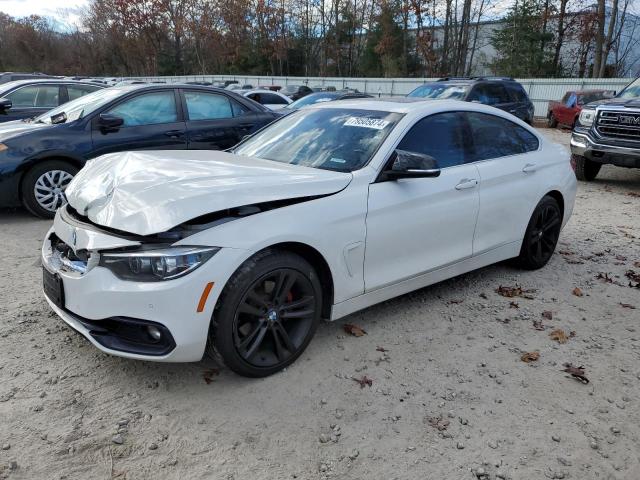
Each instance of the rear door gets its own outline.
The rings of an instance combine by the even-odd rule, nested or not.
[[[244,136],[253,133],[265,123],[262,118],[246,106],[223,93],[183,89],[183,104],[186,117],[187,133],[187,143],[189,149],[199,149],[222,150],[232,147],[238,143]]]
[[[59,84],[48,83],[37,85],[25,85],[14,90],[3,96],[12,101],[12,108],[6,111],[6,115],[0,115],[0,122],[4,121],[17,120],[34,117],[60,105],[61,93],[61,88]]]
[[[106,109],[102,113],[120,117],[125,121],[121,128],[108,130],[101,128],[99,124],[99,114],[92,119],[92,139],[94,149],[92,153],[93,157],[107,153],[128,150],[149,150],[186,149],[186,128],[178,102],[176,91],[172,89],[144,91],[128,97]]]
[[[474,256],[505,244],[522,240],[533,207],[537,203],[538,183],[535,179],[537,175],[545,175],[540,170],[543,166],[539,164],[531,153],[540,147],[537,137],[524,128],[502,117],[478,112],[466,112],[465,115],[468,120],[473,147],[470,160],[478,169],[480,178],[479,199],[480,206],[473,244]]]

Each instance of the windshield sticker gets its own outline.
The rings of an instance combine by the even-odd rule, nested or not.
[[[351,117],[346,121],[344,125],[347,126],[360,127],[369,128],[373,129],[380,130],[384,129],[388,124],[389,126],[389,121],[384,120],[380,119],[360,117]]]
[[[334,157],[333,157],[329,159],[330,162],[344,164],[346,163],[346,160]]]

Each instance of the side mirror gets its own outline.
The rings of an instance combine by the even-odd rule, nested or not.
[[[385,180],[395,180],[405,178],[419,178],[438,177],[441,172],[436,160],[432,157],[428,155],[420,153],[401,150],[395,150],[395,156],[390,169],[384,170],[383,175]]]
[[[98,124],[101,129],[105,131],[114,131],[119,129],[124,123],[124,119],[120,117],[111,114],[105,113],[99,114]]]
[[[6,98],[0,98],[0,111],[4,111],[9,110],[12,106],[12,101]]]

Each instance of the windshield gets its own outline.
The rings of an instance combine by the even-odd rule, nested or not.
[[[379,111],[339,108],[301,109],[285,117],[262,130],[239,145],[233,152],[239,155],[252,156],[269,160],[329,170],[350,172],[365,166],[397,123],[402,118],[402,114]]]
[[[303,107],[317,103],[329,101],[333,100],[338,96],[334,93],[314,93],[316,94],[311,94],[304,97],[295,101],[284,108],[293,110],[297,110]]]
[[[640,98],[640,78],[638,78],[628,86],[619,94],[618,98]]]
[[[415,89],[415,90],[408,94],[408,97],[414,97],[432,99],[463,99],[467,92],[469,87],[467,84],[450,84],[434,83],[432,84],[426,84]]]
[[[35,119],[34,121],[38,123],[51,123],[51,118],[64,113],[66,116],[66,122],[71,122],[83,117],[130,90],[116,87],[101,89],[73,100],[53,109],[48,111]]]

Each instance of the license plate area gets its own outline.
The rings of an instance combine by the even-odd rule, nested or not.
[[[65,304],[64,299],[64,289],[62,279],[58,274],[51,273],[45,268],[43,268],[43,289],[48,298],[57,306],[60,308],[64,308]]]

